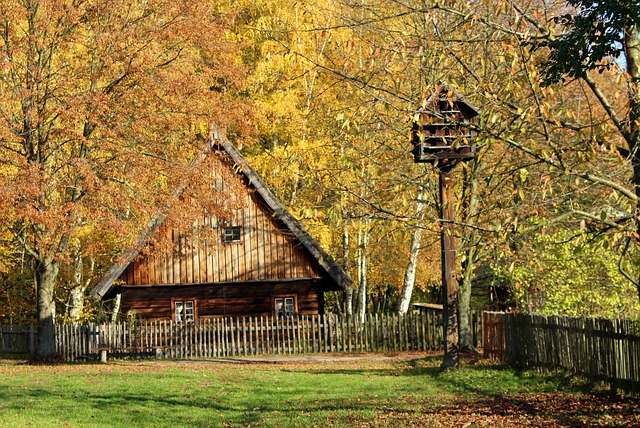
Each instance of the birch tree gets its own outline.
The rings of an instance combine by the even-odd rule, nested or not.
[[[408,260],[398,303],[398,313],[403,316],[408,312],[416,280],[416,273],[419,261],[419,256],[422,243],[423,222],[426,215],[426,205],[424,201],[425,193],[421,188],[416,197],[416,212],[415,216],[416,222],[411,239],[411,244],[409,252],[409,260]]]

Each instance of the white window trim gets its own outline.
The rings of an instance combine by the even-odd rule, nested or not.
[[[172,299],[171,305],[172,311],[172,319],[176,322],[193,322],[198,318],[197,309],[197,299]],[[188,305],[192,305],[191,306],[189,315],[189,311]],[[182,309],[179,314],[180,307]],[[183,313],[185,318],[183,321]]]
[[[292,317],[296,316],[298,312],[297,305],[297,295],[278,295],[272,297],[272,307],[273,313],[275,317]]]

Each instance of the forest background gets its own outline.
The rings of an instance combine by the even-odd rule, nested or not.
[[[189,183],[182,212],[167,219],[177,225],[202,208],[225,215],[223,208],[201,197],[207,190],[199,176],[205,167],[191,161],[201,153],[211,123],[221,127],[287,207],[355,279],[352,291],[328,299],[333,310],[360,316],[367,312],[407,312],[410,301],[440,302],[440,258],[437,173],[432,166],[413,163],[409,138],[412,118],[420,103],[445,85],[463,95],[482,112],[476,125],[478,158],[455,169],[456,227],[461,308],[495,308],[580,316],[637,318],[640,314],[640,271],[638,263],[640,180],[638,79],[640,7],[633,1],[452,0],[230,1],[120,1],[8,0],[0,5],[2,29],[0,40],[0,228],[0,325],[39,322],[41,328],[56,322],[105,318],[109,308],[88,299],[85,292],[158,209],[169,206],[179,183]],[[469,320],[461,310],[462,345]]]

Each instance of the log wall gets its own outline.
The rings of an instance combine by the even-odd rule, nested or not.
[[[197,308],[197,317],[202,318],[228,316],[271,316],[273,309],[272,298],[276,296],[288,296],[295,295],[297,302],[297,314],[302,315],[323,314],[323,294],[319,289],[322,283],[314,278],[305,280],[264,282],[247,282],[212,284],[134,287],[122,287],[121,313],[130,313],[134,311],[137,317],[152,320],[172,320],[172,311],[171,300],[195,300]]]

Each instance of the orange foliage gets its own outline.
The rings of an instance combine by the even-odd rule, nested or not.
[[[0,3],[2,30],[0,37],[0,151],[0,209],[4,214],[0,225],[10,230],[9,239],[16,241],[37,264],[45,260],[68,261],[72,250],[80,246],[83,254],[95,254],[128,242],[155,211],[169,202],[172,190],[184,182],[207,182],[193,177],[194,171],[188,164],[206,143],[197,134],[205,134],[208,122],[213,118],[237,135],[248,128],[248,107],[237,96],[245,75],[234,46],[225,37],[230,16],[222,13],[216,1],[119,0],[93,1],[44,0],[39,2],[7,0]]]

